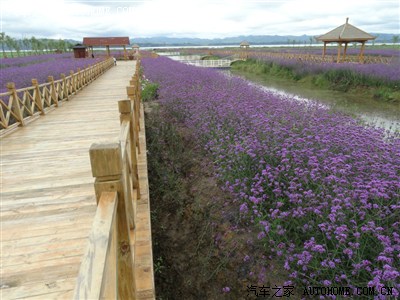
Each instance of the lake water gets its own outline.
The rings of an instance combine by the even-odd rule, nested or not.
[[[322,90],[315,88],[305,86],[299,83],[288,80],[276,78],[262,78],[252,74],[229,70],[224,72],[228,74],[239,76],[247,80],[259,88],[281,94],[290,96],[296,101],[317,101],[332,109],[350,114],[361,119],[370,125],[386,129],[392,132],[400,132],[400,104],[392,104],[380,101],[376,101],[359,95],[349,94],[344,92],[329,90]]]

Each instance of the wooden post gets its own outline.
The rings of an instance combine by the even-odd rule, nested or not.
[[[80,90],[82,86],[82,73],[80,68],[78,68],[76,73],[77,83],[77,90]]]
[[[32,85],[35,87],[33,97],[38,109],[41,113],[41,115],[45,115],[44,104],[44,102],[42,102],[42,98],[41,95],[40,90],[37,79],[32,79]]]
[[[62,73],[61,76],[61,78],[63,82],[62,91],[63,89],[63,95],[62,99],[64,99],[69,100],[69,96],[67,84],[66,79],[66,77],[64,73]]]
[[[59,105],[58,100],[58,96],[56,92],[54,81],[54,80],[53,76],[48,76],[48,81],[50,84],[50,94],[53,102],[54,102],[56,107],[60,106]]]
[[[106,46],[107,56],[110,57],[111,56],[110,51],[110,46],[108,45]]]
[[[346,55],[348,44],[348,42],[345,42],[345,44],[343,56],[343,60],[345,61],[346,59]]]
[[[139,139],[140,124],[139,119],[140,114],[138,101],[137,98],[135,86],[131,85],[126,88],[127,90],[128,98],[133,102],[134,114],[134,119],[135,125],[136,135],[138,138],[136,142],[136,147],[138,148],[138,152],[139,154],[141,153]]]
[[[135,285],[134,272],[133,249],[131,249],[130,230],[133,226],[132,220],[133,216],[132,205],[128,204],[132,202],[132,199],[128,199],[129,189],[126,184],[127,180],[123,175],[123,164],[121,152],[121,148],[119,143],[113,143],[111,144],[92,144],[89,152],[93,177],[95,177],[95,190],[97,202],[99,201],[102,192],[118,192],[118,198],[117,215],[118,225],[118,289],[119,299],[135,299]]]
[[[325,58],[326,52],[326,48],[327,42],[324,42],[323,55],[323,60]]]
[[[11,82],[8,82],[7,84],[7,88],[8,90],[11,94],[12,99],[11,102],[11,111],[12,111],[15,118],[20,122],[20,126],[24,126],[25,124],[22,111],[20,107],[20,103],[19,102],[17,93],[15,87],[15,83]]]
[[[338,63],[339,63],[341,59],[341,56],[340,58],[341,54],[341,47],[342,45],[340,41],[338,44],[337,62]]]
[[[124,59],[127,60],[128,59],[127,55],[126,46],[125,45],[123,46],[124,52]]]
[[[362,42],[362,47],[361,45],[360,53],[359,62],[364,63],[364,54],[365,42]]]
[[[130,141],[129,139],[130,147],[130,156],[132,161],[130,166],[129,166],[132,171],[132,182],[133,188],[137,189],[137,199],[140,199],[140,188],[139,184],[138,165],[138,161],[136,149],[136,145],[138,144],[138,137],[137,133],[135,129],[135,117],[133,113],[132,104],[130,100],[122,100],[118,102],[120,117],[120,122],[126,121],[130,121]]]
[[[76,93],[77,89],[76,84],[76,76],[74,74],[73,70],[70,70],[70,75],[71,79],[70,77],[71,90],[71,94],[74,93]]]

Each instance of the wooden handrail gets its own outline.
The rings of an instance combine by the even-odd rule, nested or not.
[[[135,242],[136,214],[137,202],[140,198],[140,193],[138,167],[138,147],[139,143],[138,120],[139,115],[136,109],[140,109],[139,77],[137,75],[136,82],[135,95],[127,100],[118,101],[120,116],[120,131],[118,143],[92,144],[89,151],[92,171],[92,175],[96,178],[94,183],[96,198],[98,205],[94,222],[89,238],[89,245],[82,262],[74,293],[74,299],[136,299],[136,292],[134,268],[135,254]],[[117,207],[115,217],[111,220],[117,220],[111,222],[110,212],[104,213],[104,202],[111,202],[107,199],[116,194],[115,202]],[[99,267],[91,268],[94,262],[94,249],[99,252]],[[106,228],[99,234],[98,222],[104,222]],[[107,240],[96,243],[96,238],[101,237]],[[105,235],[107,229],[112,234]],[[110,282],[109,288],[105,282]]]
[[[113,262],[116,261],[116,255],[118,235],[117,224],[117,214],[118,197],[116,192],[103,192],[100,197],[92,227],[96,230],[92,230],[89,236],[89,245],[84,256],[81,266],[74,295],[74,299],[117,299],[117,284],[116,269],[117,265]]]
[[[70,76],[61,75],[61,79],[55,80],[49,75],[47,83],[38,84],[37,79],[32,79],[32,86],[19,89],[16,89],[15,84],[11,82],[7,84],[8,92],[0,93],[0,136],[6,135],[19,126],[24,126],[30,122],[59,106],[59,102],[67,101],[71,95],[75,94],[84,87],[114,65],[113,60],[110,58],[82,70],[78,69],[77,72],[70,71]]]

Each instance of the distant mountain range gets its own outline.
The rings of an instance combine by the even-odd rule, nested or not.
[[[211,39],[193,38],[178,38],[159,36],[161,37],[139,38],[130,38],[131,44],[137,44],[142,47],[178,46],[198,46],[235,45],[235,44],[239,45],[242,41],[246,41],[250,43],[250,45],[267,45],[286,44],[293,45],[291,44],[301,45],[305,44],[316,43],[315,36],[307,35],[296,36],[290,35],[249,35],[243,36]],[[377,43],[391,43],[395,34],[377,33],[370,33],[373,35],[378,37],[372,42]]]

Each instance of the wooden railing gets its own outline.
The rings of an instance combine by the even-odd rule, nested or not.
[[[95,217],[89,237],[89,245],[83,258],[74,293],[74,299],[136,299],[135,274],[134,270],[135,258],[135,229],[137,200],[140,199],[139,175],[138,171],[139,137],[140,125],[139,121],[140,113],[140,85],[138,72],[140,61],[136,65],[136,71],[127,89],[128,100],[122,100],[118,102],[121,126],[118,143],[102,144],[93,144],[89,151],[93,177],[97,178],[94,183],[97,202],[97,208]]]
[[[232,60],[224,59],[220,59],[216,60],[180,60],[180,62],[182,62],[186,64],[192,65],[200,67],[213,68],[229,68],[232,62]]]
[[[304,53],[292,53],[288,52],[268,51],[261,51],[249,49],[250,50],[226,49],[186,49],[181,51],[188,55],[193,54],[203,54],[216,55],[222,57],[230,56],[235,55],[241,58],[266,58],[287,59],[291,59],[301,61],[313,62],[317,63],[328,62],[337,62],[337,55],[328,55],[323,56],[318,54]],[[364,55],[363,63],[376,63],[389,64],[393,61],[393,57],[378,56],[368,55]],[[358,55],[347,55],[344,59],[342,56],[341,62],[355,62],[359,63],[360,59]]]
[[[61,79],[56,80],[50,75],[47,83],[39,84],[36,79],[32,79],[32,86],[20,89],[16,89],[15,84],[11,82],[7,84],[8,92],[0,93],[0,137],[10,132],[18,126],[24,126],[30,122],[59,106],[61,102],[68,100],[70,96],[75,94],[106,71],[113,66],[113,60],[110,58],[82,70],[78,69],[77,72],[70,71],[70,76],[61,75]]]

